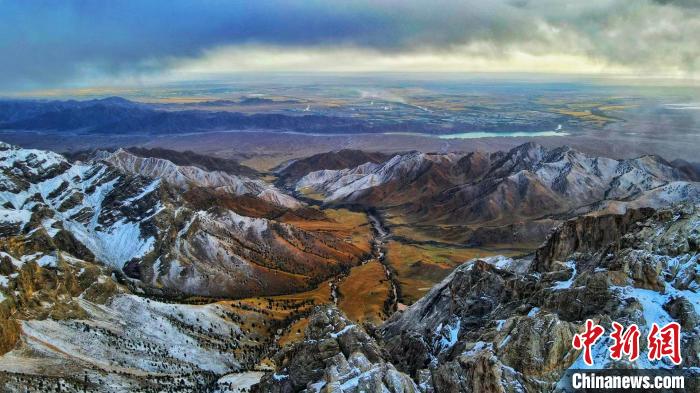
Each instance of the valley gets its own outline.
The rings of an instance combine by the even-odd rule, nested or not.
[[[0,393],[579,393],[585,391],[700,392],[700,48],[700,0],[280,1],[47,1],[0,0],[0,311]]]
[[[303,348],[319,333],[318,310],[327,310],[338,330],[330,336],[344,343],[343,333],[351,331],[365,349],[381,345],[391,354],[395,345],[409,348],[408,359],[396,352],[391,359],[364,353],[368,360],[409,387],[426,375],[424,361],[437,366],[450,359],[447,346],[473,322],[440,318],[436,341],[416,350],[414,341],[396,345],[395,322],[423,307],[431,295],[473,265],[524,274],[549,262],[542,256],[554,239],[551,231],[579,220],[642,215],[680,203],[700,202],[700,188],[693,167],[677,167],[655,155],[621,160],[591,156],[567,147],[552,149],[531,142],[502,152],[442,153],[405,152],[393,154],[347,150],[326,152],[286,163],[266,173],[228,159],[172,150],[135,148],[85,151],[65,157],[52,152],[1,144],[0,275],[0,322],[3,327],[0,381],[14,389],[22,385],[39,392],[48,386],[75,392],[108,385],[111,391],[150,391],[166,387],[178,391],[235,391],[242,385],[274,392],[279,381],[268,377],[296,371],[279,371],[290,348]],[[513,376],[520,383],[531,383],[528,368]],[[436,369],[432,367],[432,383],[439,383]],[[416,361],[414,350],[429,358]],[[433,332],[419,333],[433,341]],[[562,271],[546,273],[559,278]]]

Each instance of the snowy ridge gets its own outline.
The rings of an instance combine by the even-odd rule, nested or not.
[[[255,180],[242,176],[237,176],[219,171],[209,171],[193,166],[179,166],[166,159],[150,157],[145,158],[134,155],[122,149],[110,154],[104,152],[98,153],[98,158],[128,173],[137,174],[152,178],[160,179],[182,189],[187,189],[193,185],[201,187],[218,188],[236,195],[252,195],[280,206],[291,208],[298,208],[303,205],[291,196],[285,194],[273,186],[261,180]]]
[[[471,223],[495,221],[507,221],[509,217],[535,217],[551,213],[575,215],[596,211],[620,212],[639,207],[664,207],[683,200],[700,200],[700,183],[690,181],[679,171],[659,157],[647,156],[631,159],[616,159],[591,156],[567,147],[548,150],[531,142],[505,152],[475,153],[467,155],[410,153],[396,155],[382,164],[366,163],[354,168],[338,170],[322,170],[309,173],[294,184],[297,191],[321,194],[326,201],[363,201],[363,197],[370,196],[368,204],[375,203],[371,189],[381,188],[376,197],[384,197],[398,188],[415,192],[415,199],[405,198],[409,206],[404,210],[417,215],[416,220],[428,220]]]
[[[311,189],[318,192],[322,192],[327,195],[326,200],[331,201],[347,198],[356,192],[381,185],[405,176],[409,178],[418,172],[429,156],[423,153],[414,152],[404,155],[396,155],[384,163],[378,164],[368,162],[355,168],[339,170],[323,170],[309,173],[298,181],[295,187],[299,191],[305,189]]]
[[[0,153],[0,181],[4,186],[0,192],[0,205],[5,206],[0,212],[0,224],[19,224],[20,231],[28,224],[37,208],[50,209],[49,218],[42,220],[40,224],[50,236],[55,236],[61,228],[68,230],[100,260],[115,267],[121,267],[131,259],[141,257],[151,250],[155,240],[152,236],[142,236],[141,225],[157,214],[162,208],[158,202],[150,203],[141,200],[158,190],[160,182],[128,179],[103,164],[70,164],[61,156],[54,153],[20,148],[4,144]],[[146,202],[144,215],[133,215],[120,208]],[[134,194],[124,196],[121,204],[105,209],[106,200],[126,192]]]

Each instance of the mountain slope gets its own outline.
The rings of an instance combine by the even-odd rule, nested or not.
[[[325,220],[324,214],[292,210],[277,203],[300,206],[297,201],[264,182],[230,175],[223,172],[208,172],[196,167],[179,167],[164,159],[136,157],[124,151],[118,151],[101,161],[72,164],[57,154],[36,150],[29,150],[3,144],[0,151],[0,230],[5,237],[42,236],[42,253],[66,251],[77,257],[106,264],[136,280],[144,291],[160,295],[178,296],[193,295],[239,297],[286,293],[307,289],[359,262],[365,252],[342,239],[343,234],[322,230],[304,230],[287,223],[268,218],[247,216],[238,214],[262,206],[275,217],[306,221]],[[190,193],[200,189],[231,194],[237,198],[218,198],[216,204],[201,206],[207,199],[195,198]],[[183,195],[182,188],[190,190]]]
[[[112,153],[101,152],[98,158],[128,173],[137,174],[148,177],[162,179],[172,185],[185,190],[193,186],[212,188],[218,188],[236,195],[250,194],[262,199],[287,208],[297,208],[303,206],[300,202],[276,189],[275,187],[260,180],[251,179],[244,176],[234,175],[219,170],[211,171],[188,165],[180,166],[166,159],[153,157],[139,157],[122,149]]]
[[[343,150],[318,154],[301,159],[295,160],[284,165],[276,171],[279,175],[280,183],[286,186],[293,186],[297,181],[308,173],[320,170],[334,170],[352,168],[369,162],[374,163],[380,163],[390,158],[386,154],[377,152],[367,152],[360,150],[343,149]]]
[[[126,177],[109,166],[101,164],[71,164],[61,156],[54,153],[37,150],[21,149],[3,143],[0,147],[0,199],[3,234],[16,235],[39,229],[44,230],[50,237],[65,236],[72,242],[78,241],[101,261],[112,266],[120,267],[132,259],[143,257],[154,248],[155,238],[151,233],[155,230],[157,216],[165,209],[169,201],[159,194],[162,190],[160,181],[138,177]]]
[[[195,166],[208,171],[219,171],[234,175],[256,178],[260,175],[256,170],[241,164],[234,160],[215,157],[200,154],[190,151],[178,151],[160,148],[150,148],[132,147],[127,149],[128,152],[141,157],[151,157],[165,159],[179,166]]]
[[[339,170],[324,170],[312,172],[300,179],[296,184],[297,191],[309,190],[324,194],[327,202],[341,201],[374,204],[385,206],[411,200],[424,194],[447,187],[451,184],[448,174],[442,173],[453,164],[457,157],[451,154],[429,154],[417,152],[413,152],[401,155],[396,155],[382,163],[367,162],[357,167]],[[396,194],[397,190],[406,191],[414,191],[421,190],[418,194],[409,192],[404,195]],[[437,185],[428,188],[429,183]]]
[[[248,309],[248,322],[240,318],[241,311],[231,304],[189,305],[160,302],[139,296],[137,287],[117,271],[105,266],[78,258],[65,251],[44,253],[46,239],[39,235],[40,230],[28,237],[5,237],[0,240],[0,374],[0,383],[6,391],[44,392],[55,389],[71,392],[89,391],[127,392],[172,389],[185,392],[199,392],[217,386],[217,380],[223,375],[253,368],[267,349],[271,334],[251,328],[250,322],[271,319]]]

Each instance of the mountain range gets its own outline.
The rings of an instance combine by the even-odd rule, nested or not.
[[[588,317],[608,327],[612,320],[648,327],[652,321],[678,321],[688,333],[683,336],[685,366],[698,367],[696,326],[698,319],[699,190],[692,166],[673,164],[653,155],[627,160],[592,157],[569,148],[549,149],[530,143],[505,152],[432,154],[413,152],[390,154],[347,150],[308,157],[277,168],[276,179],[232,161],[160,149],[134,148],[80,153],[69,158],[47,151],[28,149],[3,143],[0,149],[0,382],[10,390],[113,391],[236,391],[238,385],[269,392],[391,391],[396,392],[475,391],[550,391],[557,388],[567,371],[581,366],[580,353],[568,345]],[[538,240],[547,240],[519,256],[479,257],[467,260],[410,305],[399,304],[405,272],[392,264],[397,256],[387,242],[451,251],[464,240],[486,243]],[[595,352],[597,362],[610,368],[602,342]],[[344,312],[373,318],[350,320]],[[420,260],[410,272],[431,265]],[[379,312],[366,311],[374,301]]]
[[[46,247],[40,251],[47,255],[60,249],[74,256],[99,261],[138,279],[154,292],[175,291],[184,295],[243,296],[283,293],[310,287],[357,262],[364,252],[327,232],[307,231],[284,222],[258,216],[251,217],[239,214],[251,210],[250,204],[254,203],[258,212],[299,210],[304,205],[265,182],[219,171],[209,171],[193,166],[179,166],[166,159],[136,156],[123,150],[112,153],[99,152],[93,161],[72,163],[54,153],[2,145],[3,176],[0,197],[2,205],[2,233],[6,236],[41,238]],[[217,205],[199,206],[207,194],[218,198]],[[316,214],[313,220],[325,220],[322,214]]]
[[[567,147],[548,149],[533,143],[528,143],[505,152],[485,153],[481,152],[437,154],[412,152],[395,155],[381,162],[371,161],[341,169],[323,168],[309,172],[293,184],[298,193],[318,195],[328,205],[355,204],[383,209],[391,224],[421,229],[432,237],[453,239],[463,243],[482,244],[542,241],[548,230],[563,219],[591,212],[621,212],[634,207],[658,207],[684,200],[699,200],[700,184],[696,182],[697,174],[691,166],[677,167],[655,155],[623,160],[591,156]]]

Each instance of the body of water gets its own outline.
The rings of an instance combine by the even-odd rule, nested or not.
[[[566,136],[570,135],[569,133],[560,131],[541,131],[537,132],[472,132],[442,135],[436,136],[441,139],[471,139],[480,138],[503,137],[539,137],[562,136]]]

